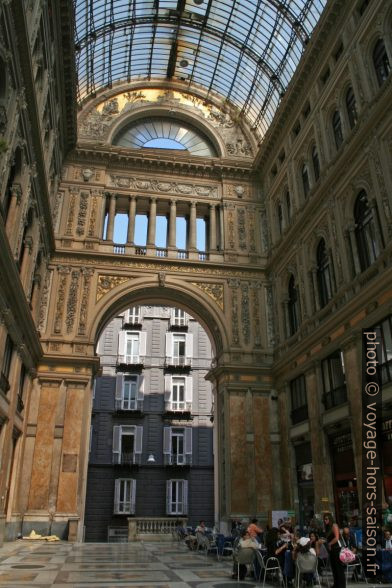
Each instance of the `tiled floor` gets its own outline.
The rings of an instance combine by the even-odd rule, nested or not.
[[[63,542],[54,543],[18,541],[6,544],[0,550],[0,586],[7,588],[49,588],[53,586],[57,588],[130,588],[233,588],[238,584],[230,578],[232,566],[231,558],[218,562],[215,555],[206,556],[189,551],[184,545],[176,543],[164,543],[72,544]],[[254,587],[258,585],[250,580],[245,582],[239,582],[241,587]],[[348,584],[350,588],[355,586],[359,588],[360,584]]]

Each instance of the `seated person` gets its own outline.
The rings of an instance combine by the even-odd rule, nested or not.
[[[252,539],[256,539],[259,542],[261,542],[261,534],[263,533],[263,529],[257,525],[257,521],[258,522],[256,518],[252,518],[254,519],[251,519],[250,523],[247,528],[247,530],[249,534]]]
[[[208,537],[207,536],[207,528],[204,520],[201,520],[199,524],[196,528],[195,530],[195,534],[197,539],[197,546],[198,548],[202,547],[203,549],[205,546],[208,550],[209,545],[210,547],[210,542]]]
[[[312,569],[316,564],[317,557],[315,548],[311,546],[311,542],[310,538],[306,537],[301,537],[297,542],[296,547],[293,552],[293,561],[301,561],[303,567]],[[313,585],[313,572],[307,573],[302,573],[303,578],[308,586]]]
[[[344,526],[341,536],[342,546],[345,547],[349,548],[354,554],[357,553],[357,544],[355,536],[350,529],[346,526],[345,528]]]
[[[292,553],[294,549],[294,546],[291,533],[288,533],[286,528],[282,527],[279,529],[280,537],[276,545],[275,554],[278,560],[283,573],[283,575],[286,579],[286,585],[291,586],[294,575],[294,568],[292,564]]]
[[[238,550],[246,548],[256,549],[260,549],[260,545],[255,539],[250,537],[248,530],[243,530],[238,544]],[[247,572],[247,566],[244,564],[240,564],[239,569],[239,576],[240,580],[244,580]],[[236,554],[234,554],[234,561],[232,579],[237,579],[237,563]]]
[[[392,538],[391,533],[389,530],[385,530],[384,533],[384,537],[382,543],[382,548],[385,549],[392,550]]]

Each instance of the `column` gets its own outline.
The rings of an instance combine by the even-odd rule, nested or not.
[[[223,251],[224,251],[224,220],[223,207],[222,204],[219,208],[219,212],[220,240],[220,250]]]
[[[190,250],[195,250],[196,248],[196,203],[191,201],[190,208],[189,225],[187,249]]]
[[[107,231],[106,240],[111,241],[113,241],[114,225],[116,210],[116,197],[114,194],[110,194],[109,213],[107,228]]]
[[[213,203],[209,208],[210,208],[209,228],[209,251],[211,252],[215,252],[217,248],[217,244],[216,223],[216,207]]]
[[[376,230],[375,231],[375,239],[377,246],[378,251],[375,253],[377,257],[384,248],[383,239],[382,228],[379,217],[378,210],[377,202],[375,198],[370,200],[369,205],[372,212],[374,225]]]
[[[132,196],[129,201],[129,205],[128,226],[127,241],[129,244],[133,244],[134,242],[135,223],[136,211],[136,206],[137,200],[135,196]]]
[[[290,327],[289,308],[288,309],[289,304],[289,300],[287,299],[285,300],[284,300],[282,304],[283,308],[283,312],[285,320],[285,330],[286,336],[287,338],[291,336]]]
[[[361,268],[358,253],[357,245],[355,235],[355,228],[352,224],[348,228],[349,243],[351,250],[353,261],[354,271],[354,275],[361,273]]]
[[[168,230],[167,247],[172,248],[176,248],[176,200],[170,200],[170,212],[169,217]]]
[[[156,198],[150,198],[150,207],[148,221],[148,229],[147,242],[147,246],[155,246],[156,219]]]
[[[316,313],[320,309],[317,280],[317,269],[313,267],[310,271],[313,290],[313,297],[315,309]]]
[[[13,184],[10,189],[11,195],[11,200],[7,216],[6,225],[6,233],[11,242],[11,237],[14,236],[15,238],[15,223],[16,207],[20,204],[22,195],[22,190],[20,184]]]

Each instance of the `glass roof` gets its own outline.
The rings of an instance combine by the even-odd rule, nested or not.
[[[138,82],[142,81],[183,80],[189,89],[201,87],[209,94],[216,93],[238,108],[260,135],[264,135],[272,120],[278,105],[297,66],[302,53],[326,3],[325,0],[83,0],[74,0],[76,20],[75,40],[78,77],[78,96],[81,100],[118,81]]]

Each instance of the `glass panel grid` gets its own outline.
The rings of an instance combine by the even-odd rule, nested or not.
[[[281,98],[289,83],[301,56],[326,4],[326,0],[223,0],[217,2],[205,1],[198,6],[190,0],[179,2],[164,0],[74,0],[75,16],[75,40],[78,77],[78,96],[80,101],[103,87],[109,87],[118,81],[181,79],[187,82],[191,90],[193,84],[200,84],[209,92],[216,92],[237,106],[255,128],[263,134],[271,122]]]

